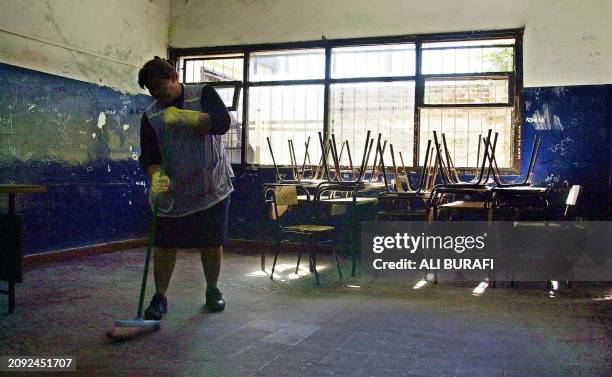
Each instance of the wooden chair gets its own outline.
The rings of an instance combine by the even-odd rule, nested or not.
[[[276,185],[264,188],[264,197],[269,209],[269,218],[273,224],[273,236],[276,249],[270,279],[274,278],[274,273],[281,245],[286,242],[299,241],[301,247],[305,246],[308,250],[310,270],[314,273],[317,285],[320,285],[316,254],[316,247],[325,242],[332,243],[334,236],[335,227],[333,226],[319,224],[317,220],[316,200],[313,207],[307,209],[308,221],[303,222],[299,220],[297,191],[302,188],[295,185]],[[339,277],[342,278],[342,272],[334,247],[332,251],[338,271]],[[298,256],[296,268],[296,275],[298,272],[302,251],[300,250]],[[302,189],[308,197],[309,193]]]

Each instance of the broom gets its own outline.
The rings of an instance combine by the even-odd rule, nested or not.
[[[160,320],[145,320],[143,317],[143,308],[149,267],[152,250],[154,242],[155,232],[159,207],[159,195],[154,198],[153,215],[148,234],[148,239],[144,269],[141,286],[137,313],[136,318],[131,320],[116,320],[113,328],[105,334],[110,338],[117,341],[125,341],[160,329]],[[160,170],[160,176],[164,175],[168,152],[169,134],[164,138],[166,139],[163,144],[162,159]]]

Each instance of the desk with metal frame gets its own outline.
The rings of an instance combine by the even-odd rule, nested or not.
[[[8,194],[8,211],[7,215],[12,216],[16,216],[16,194],[27,194],[42,193],[47,191],[47,187],[43,185],[22,185],[0,184],[0,194]],[[15,307],[15,284],[22,281],[21,274],[21,264],[22,250],[18,257],[19,262],[18,269],[16,276],[10,277],[7,274],[8,290],[1,289],[0,293],[8,295],[8,312],[13,314]],[[20,240],[17,244],[21,245],[23,244]],[[21,237],[21,233],[15,236]]]

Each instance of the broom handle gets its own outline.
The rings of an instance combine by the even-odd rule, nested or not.
[[[159,207],[159,194],[154,198],[153,209],[153,215],[148,234],[146,256],[142,281],[141,285],[139,301],[137,314],[137,318],[142,318],[143,312],[144,300],[147,282],[150,261],[153,247]],[[164,137],[164,141],[162,151],[162,160],[160,170],[160,176],[164,175],[168,155],[169,131]]]

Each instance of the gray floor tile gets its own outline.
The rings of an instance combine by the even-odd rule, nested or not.
[[[74,376],[107,375],[137,375],[292,376],[351,376],[609,376],[611,355],[608,331],[612,322],[610,301],[591,299],[608,295],[609,288],[588,285],[552,299],[539,287],[488,290],[479,297],[472,296],[466,284],[443,283],[414,291],[411,284],[379,280],[372,277],[348,278],[340,284],[332,268],[322,271],[324,284],[317,288],[310,275],[296,280],[271,281],[267,275],[251,274],[259,268],[259,255],[226,254],[224,272],[219,284],[228,303],[226,312],[213,314],[202,310],[204,281],[198,254],[180,253],[169,293],[170,310],[162,322],[162,329],[145,337],[122,343],[110,343],[103,335],[117,318],[132,318],[138,289],[143,249],[83,258],[27,271],[17,290],[17,311],[11,315],[0,315],[0,355],[75,355],[81,364]],[[5,296],[0,296],[0,307],[7,304]],[[362,288],[344,287],[349,282]],[[294,264],[294,254],[287,257]]]

